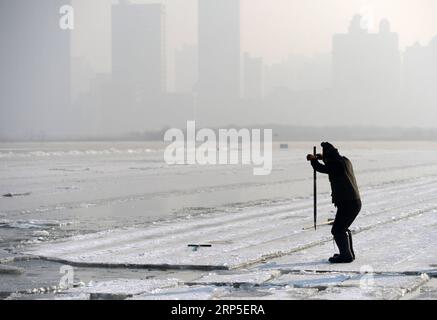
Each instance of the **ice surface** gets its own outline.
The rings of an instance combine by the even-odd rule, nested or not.
[[[330,242],[270,261],[268,265],[261,268],[288,270],[334,271],[343,272],[366,272],[371,271],[376,273],[380,272],[411,273],[419,274],[434,269],[432,265],[436,258],[437,239],[435,235],[437,226],[437,213],[432,211],[409,218],[383,225],[379,225],[374,228],[359,233],[354,236],[354,246],[357,257],[353,264],[330,265],[326,259],[333,254],[333,244]]]
[[[412,296],[412,298],[420,300],[436,300],[437,294],[437,278],[433,278],[427,283],[418,289]]]
[[[186,220],[164,223],[145,228],[131,228],[78,236],[55,243],[38,245],[25,252],[46,258],[79,264],[112,265],[116,264],[153,266],[160,267],[166,266],[233,268],[244,266],[285,255],[288,260],[295,261],[289,268],[295,270],[304,270],[309,266],[318,270],[332,269],[325,260],[333,251],[329,227],[318,232],[302,230],[305,226],[311,225],[312,213],[311,201],[303,199],[289,204],[243,210],[239,212],[216,214],[212,216],[201,216]],[[355,243],[358,253],[358,258],[353,271],[359,271],[359,266],[370,264],[376,269],[386,271],[426,270],[435,260],[434,248],[437,244],[437,239],[434,235],[437,222],[437,181],[433,179],[423,179],[393,186],[389,185],[369,190],[363,193],[364,210],[352,228],[356,231]],[[320,219],[328,219],[326,213],[331,205],[326,197],[321,199],[320,209],[321,213]],[[192,243],[203,244],[212,244],[212,248],[200,248],[196,252],[187,246]],[[342,266],[341,270],[348,271],[349,266]],[[390,255],[383,256],[391,248]]]
[[[132,297],[131,300],[208,300],[217,299],[229,292],[227,288],[219,288],[211,286],[195,286],[191,287],[185,286],[185,287],[162,289],[156,290],[152,293],[143,294]]]
[[[125,295],[138,295],[144,293],[150,293],[156,290],[170,287],[174,287],[178,285],[178,279],[159,280],[161,279],[148,279],[144,280],[136,279],[117,279],[119,280],[107,281],[99,282],[90,284],[84,287],[79,287],[66,290],[62,293],[67,294],[102,294]]]
[[[226,285],[230,286],[235,285],[250,285],[254,286],[256,285],[260,285],[279,276],[281,272],[278,270],[273,270],[271,271],[256,271],[248,272],[240,271],[233,273],[226,272],[219,273],[213,272],[206,275],[197,280],[190,282],[190,284],[205,284]]]
[[[279,286],[286,286],[296,288],[317,288],[338,285],[354,276],[350,274],[304,274],[295,274],[287,273],[269,283]]]
[[[251,168],[236,166],[168,166],[163,163],[161,149],[139,143],[119,143],[0,145],[0,194],[31,192],[27,197],[0,197],[0,237],[2,242],[1,255],[17,241],[19,252],[80,267],[86,265],[109,271],[112,267],[159,268],[160,279],[127,280],[122,268],[109,280],[105,278],[88,286],[76,288],[55,298],[88,299],[92,296],[137,299],[343,299],[393,299],[413,297],[437,297],[434,282],[421,274],[436,275],[437,256],[435,252],[437,220],[437,149],[433,143],[353,143],[340,143],[340,149],[353,161],[363,198],[363,209],[353,227],[357,261],[347,265],[328,265],[327,260],[336,250],[333,244],[329,226],[320,227],[317,232],[302,229],[312,226],[312,170],[304,160],[309,144],[293,143],[287,151],[274,151],[273,174],[267,177],[253,177]],[[330,189],[326,177],[319,176],[319,223],[333,218],[335,210],[329,198]],[[49,239],[65,239],[21,248],[26,239],[32,241],[43,229],[50,233]],[[169,267],[190,269],[189,279],[183,279],[168,271]],[[192,243],[213,245],[194,251],[187,246]]]
[[[298,300],[313,299],[318,296],[319,290],[314,288],[305,288],[281,287],[279,288],[274,286],[272,287],[262,288],[258,288],[255,290],[250,291],[246,290],[233,290],[229,293],[220,297],[221,300],[287,300]]]
[[[148,228],[133,228],[107,231],[94,234],[77,236],[63,241],[35,246],[26,253],[53,259],[59,259],[76,263],[107,264],[129,264],[166,267],[163,264],[193,268],[201,266],[236,269],[231,271],[213,271],[205,273],[194,281],[156,282],[149,280],[122,280],[101,283],[89,288],[77,288],[75,294],[121,294],[135,299],[400,299],[426,284],[430,280],[426,273],[435,272],[437,239],[435,235],[437,226],[437,203],[434,195],[437,190],[437,182],[432,179],[423,179],[370,189],[363,194],[365,209],[355,224],[354,246],[357,258],[352,264],[331,265],[326,260],[334,251],[328,227],[317,232],[303,230],[303,226],[311,222],[310,218],[292,219],[293,215],[302,216],[310,213],[309,201],[304,199],[267,208],[243,210],[232,214],[225,213],[207,217],[200,216],[189,220],[158,224]],[[185,246],[189,243],[212,243],[212,248],[199,248],[196,252]],[[328,199],[322,199],[321,208],[329,207]]]

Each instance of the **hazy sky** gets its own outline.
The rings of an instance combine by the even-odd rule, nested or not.
[[[374,21],[373,30],[377,30],[379,22],[383,17],[389,19],[392,25],[392,30],[398,32],[400,36],[401,49],[418,41],[426,45],[437,33],[437,1],[433,0],[242,0],[242,50],[264,58],[266,63],[279,62],[291,53],[310,55],[321,52],[329,52],[331,48],[331,38],[334,33],[345,32],[354,13],[365,13]],[[73,38],[73,56],[84,56],[97,71],[108,71],[110,66],[110,3],[117,3],[117,0],[72,0],[76,11],[76,27]],[[197,0],[132,0],[133,3],[153,3],[160,2],[166,5],[167,50],[168,68],[171,74],[174,50],[186,43],[194,45],[197,41]]]

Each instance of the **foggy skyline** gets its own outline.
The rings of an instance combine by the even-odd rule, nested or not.
[[[402,82],[409,83],[404,78],[406,74],[403,70],[402,56],[405,50],[401,46],[402,35],[393,25],[389,19],[376,20],[376,15],[370,20],[369,12],[356,12],[347,19],[341,31],[329,35],[321,43],[328,39],[330,44],[326,53],[305,54],[289,52],[283,59],[271,64],[265,56],[255,54],[251,51],[244,51],[243,17],[248,14],[241,0],[241,8],[224,2],[216,3],[212,0],[200,0],[203,6],[194,18],[197,23],[199,39],[194,39],[193,44],[185,43],[174,51],[176,65],[171,67],[171,58],[166,58],[167,93],[180,92],[182,96],[161,100],[153,106],[145,102],[137,106],[137,114],[153,112],[158,121],[153,121],[153,125],[183,125],[183,121],[193,118],[208,126],[225,126],[231,123],[246,125],[273,123],[282,125],[321,124],[322,119],[331,126],[354,125],[408,126],[410,120],[412,125],[427,126],[428,119],[412,114],[413,110],[435,112],[428,107],[433,95],[421,105],[411,106],[405,105],[402,92],[410,89],[400,87]],[[167,28],[173,24],[170,2],[174,10],[178,2],[174,0],[167,3],[163,12],[166,28],[166,39],[167,49],[164,54],[171,57],[171,31]],[[245,86],[259,87],[258,99],[254,99],[244,92]],[[182,117],[176,118],[173,113],[165,119],[160,118],[167,109],[184,113]],[[188,90],[174,90],[172,82],[179,83],[189,81]],[[187,100],[179,106],[182,97],[200,100],[191,103]],[[289,38],[296,34],[303,36],[305,32],[296,28]],[[185,57],[181,59],[181,49],[188,46],[193,49],[184,51]],[[235,89],[240,91],[241,101],[235,100]],[[315,30],[315,25],[308,24],[304,29]],[[251,64],[248,55],[258,64]],[[416,96],[409,102],[414,105]],[[195,67],[196,59],[200,69]],[[428,66],[435,64],[430,60]],[[277,41],[278,48],[282,42]]]
[[[332,0],[328,2],[321,0],[292,1],[288,0],[241,0],[241,50],[263,58],[266,64],[277,63],[287,59],[289,54],[301,54],[309,56],[332,51],[331,38],[333,34],[346,32],[351,17],[355,14],[364,14],[371,13],[373,17],[371,32],[375,32],[381,20],[387,18],[390,22],[393,30],[399,33],[400,48],[402,50],[416,42],[427,45],[437,33],[437,20],[434,15],[437,10],[437,2],[432,0],[420,0],[416,1],[404,0]],[[73,36],[72,56],[84,56],[97,72],[107,72],[110,68],[110,8],[112,3],[118,3],[118,0],[73,0],[76,16],[76,27]],[[169,90],[173,89],[174,52],[186,45],[197,45],[197,0],[131,0],[130,3],[164,3],[166,7],[166,30]]]
[[[200,126],[214,127],[266,125],[332,127],[380,126],[385,127],[434,127],[434,119],[437,115],[437,30],[420,15],[434,11],[431,3],[427,8],[411,5],[411,11],[401,24],[397,18],[409,8],[404,1],[399,1],[400,7],[391,7],[392,0],[381,1],[370,10],[371,1],[360,1],[358,10],[352,11],[357,2],[334,1],[332,6],[321,5],[319,0],[304,2],[282,2],[261,6],[263,0],[227,0],[107,1],[84,2],[80,0],[71,0],[75,10],[74,29],[59,31],[59,10],[62,0],[44,0],[44,6],[37,5],[31,0],[6,0],[2,5],[2,49],[0,59],[6,73],[2,73],[1,136],[42,137],[53,135],[116,136],[148,132],[168,127],[184,127],[187,120],[197,120]],[[419,44],[409,36],[418,34],[431,35],[430,39]],[[31,4],[33,9],[28,20],[17,10]],[[380,2],[386,4],[385,10],[392,12],[379,19]],[[405,26],[411,26],[404,36]]]

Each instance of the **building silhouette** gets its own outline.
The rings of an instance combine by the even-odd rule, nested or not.
[[[265,67],[265,78],[264,83],[266,95],[273,94],[279,91],[312,91],[323,90],[331,87],[331,55],[327,54],[318,54],[311,56],[307,56],[291,54],[286,59],[279,63],[272,64]]]
[[[92,80],[88,94],[82,96],[76,104],[81,111],[81,124],[85,123],[84,127],[90,136],[103,136],[109,133],[122,136],[126,134],[141,137],[143,133],[152,130],[160,130],[165,127],[180,127],[186,124],[186,120],[191,118],[194,103],[192,93],[178,92],[169,93],[166,88],[165,22],[165,6],[160,4],[132,4],[127,0],[111,6],[112,44],[112,72],[96,74]],[[192,52],[192,48],[183,48],[181,55],[184,59]],[[190,61],[190,65],[184,66],[186,70],[196,66],[195,62]],[[184,91],[190,85],[186,81]],[[189,70],[191,76],[196,71]]]
[[[381,21],[378,33],[370,33],[361,27],[361,16],[356,15],[352,20],[347,34],[337,34],[333,36],[333,50],[332,54],[333,74],[333,84],[334,88],[340,91],[349,91],[355,94],[359,93],[370,94],[389,94],[399,89],[401,64],[398,35],[390,31],[390,23],[386,20]]]
[[[12,136],[23,138],[38,137],[43,139],[47,132],[58,134],[67,128],[70,111],[70,61],[71,57],[70,48],[71,31],[61,29],[60,24],[61,15],[60,8],[72,2],[65,0],[48,0],[42,1],[24,0],[0,1],[0,68],[1,72],[0,81],[0,135],[4,137]]]
[[[198,91],[200,104],[204,106],[209,105],[222,105],[231,104],[239,100],[240,96],[240,0],[198,0],[198,30],[199,62],[199,84]]]
[[[437,98],[437,92],[436,88],[437,78],[437,37],[436,35],[427,46],[423,46],[417,43],[412,46],[406,48],[404,56],[404,61],[403,84],[406,92],[410,93],[411,96],[419,99],[431,101]]]
[[[262,58],[257,58],[251,57],[249,53],[245,53],[243,60],[243,95],[244,99],[251,99],[249,100],[261,99],[263,95],[263,62]]]
[[[89,92],[92,80],[96,73],[96,72],[92,66],[89,62],[85,57],[75,56],[77,57],[72,57],[71,66],[72,81],[71,86],[71,98],[73,102],[79,98],[80,96]]]
[[[192,94],[196,89],[197,84],[198,80],[198,50],[197,46],[191,45],[185,45],[181,48],[175,51],[175,92],[180,93],[188,93]]]
[[[164,17],[164,7],[160,4],[131,4],[128,2],[123,2],[112,6],[112,74],[114,83],[119,89],[123,90],[128,101],[139,101],[161,95],[165,90],[166,86],[165,55],[164,50],[165,40]]]

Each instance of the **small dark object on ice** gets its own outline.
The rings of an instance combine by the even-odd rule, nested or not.
[[[326,226],[330,225],[331,226],[333,225],[334,221],[334,219],[329,219],[325,222],[317,225],[317,227]],[[303,230],[309,230],[314,228],[314,226],[307,226],[309,227],[304,227]]]
[[[8,193],[3,195],[3,197],[10,197],[8,198],[23,196],[27,196],[31,195],[31,192],[28,192],[24,193]]]
[[[280,144],[280,149],[289,149],[289,145],[287,144]]]
[[[213,246],[210,244],[188,244],[188,247],[191,247],[193,251],[197,251],[198,249],[202,247],[207,248],[209,248]]]

